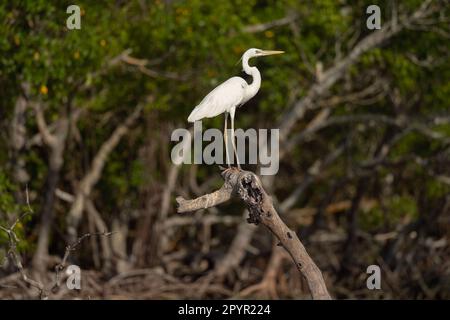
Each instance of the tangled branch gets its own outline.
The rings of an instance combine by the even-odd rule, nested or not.
[[[29,277],[26,272],[19,254],[17,250],[17,245],[20,241],[14,229],[25,217],[33,213],[33,211],[29,203],[29,199],[28,188],[26,191],[26,198],[27,210],[8,227],[0,226],[0,230],[4,231],[8,237],[8,255],[13,263],[15,265],[19,272],[23,281],[32,287],[37,289],[39,292],[39,297],[42,301],[48,299],[48,291],[43,283]],[[51,288],[52,293],[55,293],[60,286],[61,280],[60,273],[66,268],[68,259],[71,252],[75,251],[82,241],[93,236],[109,236],[115,233],[105,231],[100,233],[87,233],[78,238],[76,241],[66,246],[65,253],[60,263],[55,266],[55,282]]]
[[[93,236],[109,236],[115,233],[116,232],[109,232],[103,231],[105,232],[97,233],[87,233],[78,238],[75,242],[66,246],[66,248],[65,253],[61,262],[55,266],[55,282],[52,288],[52,292],[55,293],[58,288],[60,287],[61,281],[60,273],[66,268],[67,264],[67,260],[71,252],[76,250],[76,248],[80,245],[82,241]]]
[[[39,291],[39,295],[40,299],[47,299],[47,294],[44,286],[41,282],[31,279],[26,273],[21,260],[20,256],[17,251],[17,244],[20,242],[14,230],[18,223],[25,217],[32,212],[26,212],[18,218],[15,221],[11,226],[7,228],[0,225],[0,230],[3,230],[8,236],[9,247],[8,251],[8,255],[14,264],[17,268],[24,282],[35,288]]]

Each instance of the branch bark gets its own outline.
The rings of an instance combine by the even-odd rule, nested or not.
[[[321,272],[309,255],[294,231],[290,230],[281,219],[274,207],[270,196],[265,192],[259,179],[254,173],[247,171],[239,170],[235,168],[231,168],[222,172],[225,183],[219,190],[192,200],[186,200],[181,197],[177,198],[178,206],[178,213],[190,212],[191,211],[213,207],[228,200],[233,196],[237,196],[247,205],[249,212],[248,223],[257,225],[262,224],[270,230],[278,239],[282,245],[290,255],[300,273],[305,277],[307,282],[313,299],[331,299],[327,289]]]

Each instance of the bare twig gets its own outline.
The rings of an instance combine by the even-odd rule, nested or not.
[[[290,14],[285,17],[265,23],[258,24],[246,26],[241,30],[245,33],[253,33],[262,32],[273,28],[290,24],[298,18],[298,14]]]
[[[48,299],[48,291],[43,283],[39,281],[30,278],[25,271],[20,256],[17,251],[17,245],[20,241],[14,230],[19,223],[27,216],[34,212],[29,203],[29,198],[28,187],[26,187],[26,200],[27,210],[17,218],[15,220],[10,227],[6,227],[0,226],[0,230],[4,231],[8,235],[9,245],[8,254],[14,264],[17,268],[23,281],[39,291],[39,297],[42,301]],[[107,232],[105,231],[100,233],[89,233],[85,234],[79,238],[73,243],[66,246],[65,253],[61,262],[55,266],[55,283],[52,287],[51,292],[55,293],[59,286],[61,281],[60,276],[61,271],[65,269],[69,255],[73,251],[79,246],[84,239],[94,236],[110,236],[116,232]],[[8,286],[2,285],[3,288]]]
[[[0,230],[4,231],[8,235],[9,245],[8,254],[11,259],[18,270],[24,282],[35,288],[39,291],[39,295],[40,299],[47,299],[47,292],[44,286],[41,282],[31,279],[26,273],[21,260],[20,256],[17,251],[17,244],[19,243],[19,239],[16,234],[14,230],[18,223],[24,218],[28,215],[34,213],[29,204],[28,190],[26,190],[28,211],[27,211],[17,218],[10,227],[6,227],[0,226]]]
[[[146,59],[140,59],[130,56],[132,50],[128,49],[122,53],[122,54],[115,58],[115,60],[111,61],[114,65],[118,61],[122,62],[129,65],[136,67],[140,72],[150,77],[155,78],[165,78],[178,81],[183,81],[187,80],[187,75],[180,75],[176,73],[172,72],[164,71],[157,71],[150,69],[147,67],[151,62]]]
[[[60,286],[61,284],[61,280],[60,273],[66,268],[67,264],[67,260],[70,255],[71,252],[76,250],[76,249],[81,243],[84,239],[89,238],[93,236],[109,236],[115,233],[116,232],[109,232],[103,231],[105,232],[97,233],[87,233],[78,238],[76,241],[71,244],[67,245],[66,248],[65,253],[61,262],[55,266],[55,282],[52,288],[52,292],[55,293]]]

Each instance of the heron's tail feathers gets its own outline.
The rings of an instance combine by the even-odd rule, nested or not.
[[[207,96],[201,103],[194,108],[188,118],[188,122],[192,122],[206,118],[212,118],[222,113],[226,110],[216,103],[215,102],[211,97]]]
[[[188,118],[188,122],[191,122],[192,123],[198,120],[200,120],[200,119],[196,114],[194,109],[189,116]]]
[[[192,123],[205,117],[205,109],[207,109],[203,107],[203,104],[200,104],[194,108],[190,114],[188,118],[188,122],[192,122]]]

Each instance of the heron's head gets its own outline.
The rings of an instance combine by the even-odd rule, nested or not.
[[[248,59],[255,57],[265,56],[272,55],[280,54],[284,53],[284,51],[266,50],[259,49],[255,48],[250,48],[252,49],[248,49],[244,54],[243,57],[247,55]]]

